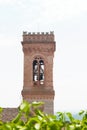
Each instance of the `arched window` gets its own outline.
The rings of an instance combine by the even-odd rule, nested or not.
[[[34,84],[44,84],[44,61],[40,58],[35,58],[35,60],[33,62],[33,78]]]

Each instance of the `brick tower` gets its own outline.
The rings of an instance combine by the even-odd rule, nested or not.
[[[53,114],[54,110],[54,95],[55,95],[53,87],[53,60],[55,48],[54,33],[52,32],[48,33],[41,32],[43,33],[31,33],[23,32],[23,39],[22,43],[24,55],[24,81],[22,95],[23,95],[23,99],[29,101],[29,102],[36,101],[43,101],[45,103],[44,108],[44,112]]]

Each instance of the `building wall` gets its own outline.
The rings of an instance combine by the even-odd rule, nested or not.
[[[14,118],[15,118],[18,113],[18,109],[16,108],[3,108],[2,116],[2,120],[5,121],[3,122],[10,121]]]

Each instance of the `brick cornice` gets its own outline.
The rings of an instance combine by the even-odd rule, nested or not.
[[[29,48],[31,47],[25,48],[27,47],[23,47],[23,52],[25,53],[32,52],[30,53],[35,52],[54,52],[54,49],[52,48],[47,48],[35,47]]]

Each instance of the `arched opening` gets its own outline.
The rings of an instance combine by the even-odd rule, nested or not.
[[[44,61],[40,58],[35,58],[35,60],[33,62],[33,80],[35,85],[39,84],[37,85],[41,84],[40,85],[44,84]]]

